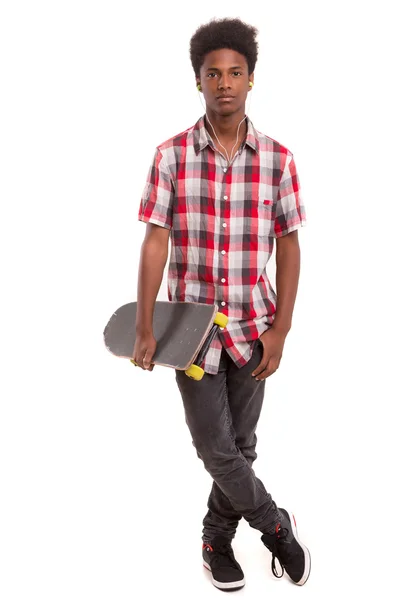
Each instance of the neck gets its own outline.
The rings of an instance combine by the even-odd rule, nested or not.
[[[210,124],[211,121],[216,134],[221,141],[235,141],[238,134],[238,128],[240,122],[241,124],[239,130],[239,139],[246,131],[247,127],[246,120],[243,121],[245,114],[243,109],[240,114],[236,113],[231,115],[220,115],[208,109],[206,113],[205,125],[207,130],[213,139],[215,138],[213,130]]]

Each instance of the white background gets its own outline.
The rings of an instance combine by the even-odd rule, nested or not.
[[[138,261],[145,225],[137,220],[140,199],[155,146],[193,125],[203,112],[189,58],[189,41],[196,28],[213,17],[238,17],[259,28],[259,55],[249,116],[256,128],[289,148],[296,160],[308,222],[299,234],[303,260],[297,302],[280,369],[267,382],[265,402],[258,430],[258,459],[253,467],[279,505],[295,512],[301,538],[312,551],[312,572],[304,589],[272,576],[269,555],[258,534],[242,519],[233,545],[248,583],[237,595],[249,598],[337,598],[385,591],[393,598],[398,584],[398,409],[399,394],[398,247],[399,204],[398,35],[393,2],[249,2],[153,3],[71,1],[67,2],[3,2],[0,15],[2,357],[0,443],[1,599],[110,599],[219,596],[201,562],[201,532],[211,480],[192,447],[172,369],[157,367],[149,374],[106,352],[102,332],[115,308],[136,298]],[[158,299],[167,298],[164,279]]]

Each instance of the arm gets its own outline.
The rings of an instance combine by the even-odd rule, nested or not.
[[[298,239],[298,232],[296,230],[276,240],[277,245],[276,254],[276,275],[277,301],[276,312],[273,325],[273,329],[280,332],[285,338],[291,327],[292,317],[297,293],[300,269],[300,249]]]
[[[278,369],[282,355],[286,337],[291,327],[292,317],[298,286],[300,267],[300,250],[298,240],[298,233],[297,230],[277,238],[276,267],[277,306],[273,325],[259,337],[264,347],[263,359],[252,374],[258,380],[264,379],[272,374]]]
[[[156,348],[156,340],[154,339],[152,326],[155,301],[161,284],[164,270],[168,256],[169,229],[147,222],[145,239],[142,244],[138,276],[137,313],[136,324],[136,340],[133,357],[139,366],[146,369],[152,370],[154,365],[150,366],[150,362]]]

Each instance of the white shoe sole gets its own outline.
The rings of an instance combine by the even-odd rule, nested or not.
[[[211,575],[212,582],[214,586],[220,589],[227,589],[240,588],[244,586],[245,584],[245,577],[241,580],[236,581],[232,582],[220,582],[214,579],[212,575],[211,569],[208,563],[204,560],[203,559],[203,564],[206,569],[210,571]]]
[[[287,511],[289,515],[294,536],[296,540],[303,550],[305,559],[305,565],[304,572],[302,578],[297,582],[293,581],[298,585],[304,585],[308,578],[310,573],[311,567],[311,558],[310,553],[308,549],[300,540],[298,536],[296,522],[293,514]]]

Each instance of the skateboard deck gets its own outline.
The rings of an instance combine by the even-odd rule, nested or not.
[[[187,371],[195,364],[199,367],[207,351],[219,328],[223,328],[227,322],[227,317],[223,314],[218,312],[218,306],[213,304],[164,301],[155,301],[153,317],[153,334],[157,342],[156,351],[151,360],[154,364]],[[132,360],[136,337],[136,320],[137,302],[130,302],[118,308],[110,318],[104,330],[104,344],[113,355]],[[203,373],[201,369],[194,367],[191,374],[187,373],[190,378],[197,369],[196,379],[201,379]]]

